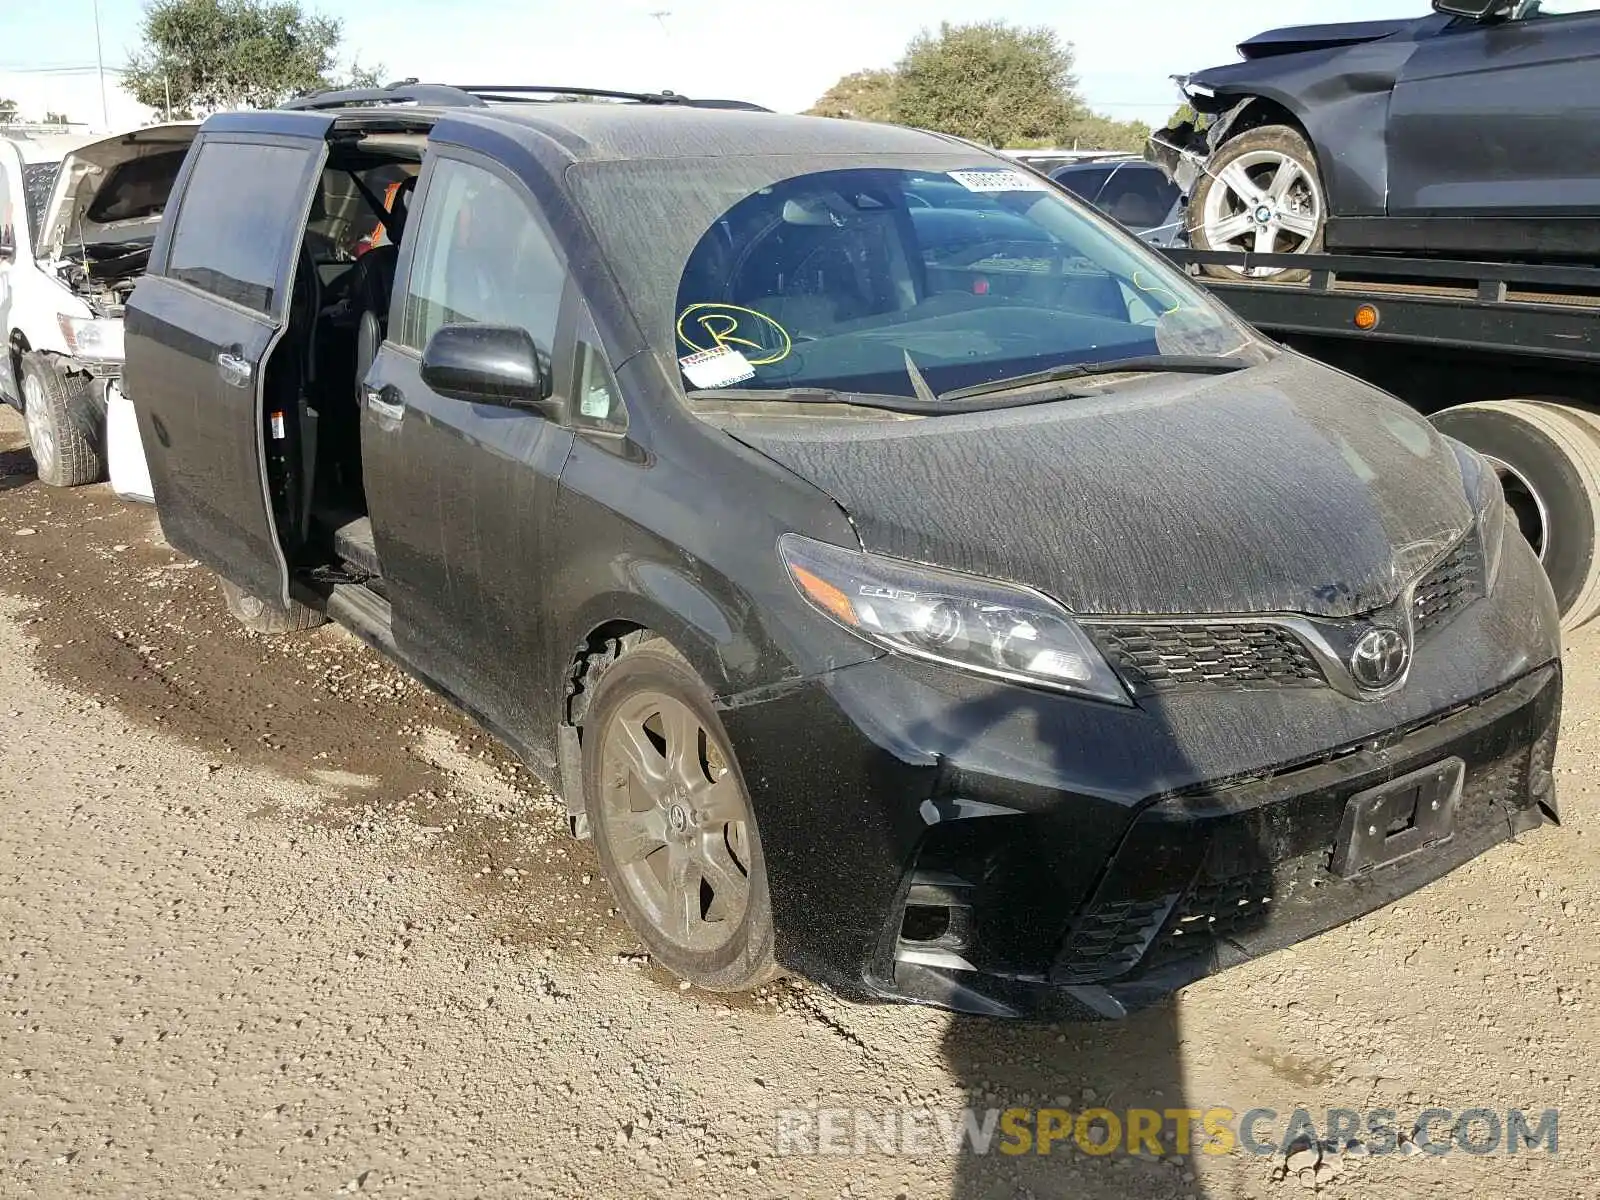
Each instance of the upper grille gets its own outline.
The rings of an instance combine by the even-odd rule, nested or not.
[[[1485,593],[1482,564],[1475,538],[1469,537],[1460,543],[1418,583],[1414,593],[1413,608],[1413,625],[1415,637],[1419,638],[1448,622],[1459,610],[1483,597]]]
[[[1265,687],[1325,687],[1327,680],[1308,650],[1292,632],[1276,626],[1220,623],[1187,625],[1105,625],[1092,629],[1109,658],[1136,696],[1199,689]]]

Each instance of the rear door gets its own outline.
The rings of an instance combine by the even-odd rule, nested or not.
[[[1517,19],[1498,22],[1459,21],[1419,45],[1395,87],[1389,127],[1390,183],[1388,209],[1390,216],[1474,216],[1525,217],[1593,214],[1600,206],[1600,68],[1600,0],[1546,0],[1519,4]]]
[[[268,360],[283,334],[302,233],[326,152],[327,118],[258,115],[274,132],[252,132],[245,117],[210,125],[191,151],[146,275],[128,305],[126,389],[135,406],[163,531],[168,541],[259,598],[288,600],[288,575],[266,466]]]

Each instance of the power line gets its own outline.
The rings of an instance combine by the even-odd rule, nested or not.
[[[95,73],[100,69],[97,64],[92,63],[84,65],[62,65],[25,67],[17,66],[0,65],[0,73],[9,74],[70,74]],[[110,70],[115,68],[106,68]]]

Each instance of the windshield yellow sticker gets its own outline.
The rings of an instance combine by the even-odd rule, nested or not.
[[[786,329],[774,319],[756,310],[720,302],[690,304],[680,313],[676,328],[678,339],[695,351],[732,350],[739,352],[750,366],[757,367],[780,362],[792,351],[792,339]]]
[[[1186,307],[1180,298],[1159,280],[1153,281],[1144,271],[1135,271],[1132,277],[1133,284],[1142,294],[1162,304],[1158,315],[1165,316],[1184,309]]]

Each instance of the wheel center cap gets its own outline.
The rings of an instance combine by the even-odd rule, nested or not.
[[[1273,219],[1275,215],[1274,209],[1267,205],[1259,205],[1255,211],[1255,219],[1258,224],[1265,225],[1269,224]]]
[[[689,815],[687,810],[682,804],[674,803],[669,808],[667,812],[668,824],[675,833],[683,833],[689,826]]]

